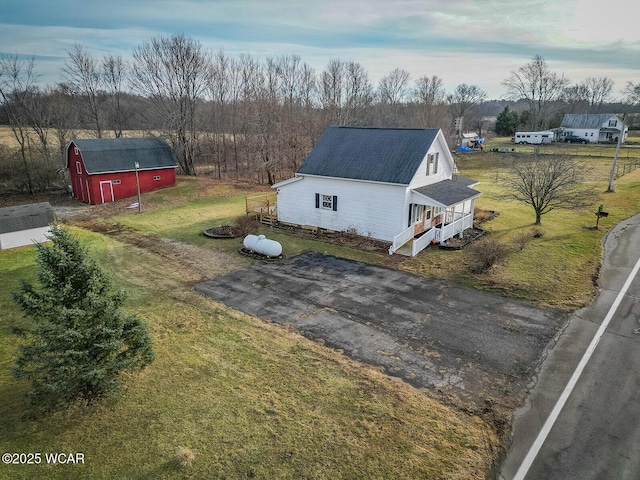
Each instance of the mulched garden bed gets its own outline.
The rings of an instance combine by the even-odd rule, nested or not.
[[[274,257],[270,257],[265,255],[248,249],[244,247],[239,249],[239,253],[244,256],[246,256],[253,259],[270,262],[277,262],[283,260],[285,256],[281,255]]]
[[[370,238],[347,232],[337,232],[320,229],[307,229],[289,225],[277,224],[272,226],[274,230],[298,236],[317,240],[338,245],[354,248],[365,251],[387,253],[391,243]]]
[[[203,231],[203,235],[209,238],[218,239],[224,239],[237,238],[241,236],[235,232],[234,226],[229,225],[220,225],[222,226],[213,227]]]
[[[457,235],[445,241],[444,244],[440,244],[439,248],[447,250],[459,250],[474,241],[481,237],[485,234],[484,230],[475,226],[472,228],[464,231],[461,238]]]

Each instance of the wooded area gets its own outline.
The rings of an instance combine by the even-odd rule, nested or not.
[[[19,192],[32,193],[66,186],[64,151],[73,137],[108,137],[155,135],[164,138],[173,148],[182,174],[234,178],[270,184],[292,176],[327,125],[441,128],[454,147],[460,131],[474,131],[483,137],[494,125],[496,115],[510,111],[509,128],[551,128],[559,125],[563,113],[638,112],[640,83],[628,82],[621,101],[613,104],[613,82],[607,78],[589,78],[573,86],[564,75],[552,72],[540,55],[513,73],[504,82],[507,100],[487,100],[487,94],[478,85],[460,84],[448,93],[441,78],[436,75],[411,79],[408,71],[396,68],[374,85],[366,69],[357,61],[333,59],[322,72],[317,72],[295,54],[261,59],[245,54],[233,58],[223,51],[211,52],[185,34],[144,41],[133,53],[132,63],[111,54],[98,59],[79,44],[70,51],[58,85],[40,87],[34,59],[25,60],[15,55],[0,56],[0,124],[9,125],[11,141],[0,140],[0,194]]]

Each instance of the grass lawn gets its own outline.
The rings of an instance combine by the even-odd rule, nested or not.
[[[26,247],[0,252],[0,448],[4,452],[84,452],[85,465],[0,465],[0,478],[433,478],[462,479],[483,478],[500,444],[493,428],[476,417],[442,405],[423,393],[291,331],[233,311],[193,292],[191,286],[202,279],[246,264],[249,260],[238,254],[239,240],[211,240],[200,235],[204,229],[226,223],[244,212],[244,199],[255,187],[182,177],[174,188],[143,194],[143,214],[123,208],[123,203],[106,206],[107,222],[126,226],[130,237],[104,235],[76,227],[72,230],[129,293],[127,309],[138,312],[149,324],[158,360],[142,373],[128,376],[120,396],[89,406],[76,405],[64,412],[38,419],[31,418],[23,397],[28,386],[9,377],[18,341],[10,327],[26,323],[9,295],[18,288],[20,278],[35,280],[34,248]],[[640,212],[640,170],[618,178],[616,193],[605,193],[611,158],[582,157],[588,171],[587,182],[595,189],[592,206],[582,211],[554,211],[542,217],[543,237],[531,240],[521,251],[514,247],[514,236],[533,228],[533,209],[501,199],[502,180],[509,163],[506,155],[484,151],[456,158],[462,174],[480,181],[477,208],[497,211],[500,215],[482,225],[489,234],[512,247],[508,259],[484,275],[469,274],[465,267],[465,251],[446,251],[431,247],[414,258],[361,251],[264,229],[264,233],[283,243],[285,256],[310,249],[373,263],[387,264],[423,275],[446,279],[560,308],[575,309],[591,301],[599,266],[603,233],[617,222]],[[195,453],[194,465],[184,470],[174,461],[181,446]],[[595,231],[595,212],[601,203],[610,214]],[[181,243],[153,249],[151,242],[164,238]],[[147,239],[144,243],[129,241],[136,237]]]
[[[570,310],[582,307],[591,301],[595,292],[601,257],[603,234],[618,222],[640,212],[640,169],[616,179],[616,193],[606,193],[612,158],[577,157],[587,168],[586,182],[593,190],[593,199],[590,207],[580,210],[555,210],[543,216],[541,228],[544,234],[541,238],[532,239],[522,251],[515,247],[515,237],[523,232],[531,232],[534,227],[535,216],[532,207],[502,198],[505,191],[502,182],[510,163],[510,155],[486,152],[470,155],[457,155],[456,161],[463,175],[482,182],[475,188],[484,194],[476,202],[476,208],[496,211],[499,215],[481,226],[489,234],[510,247],[510,253],[507,259],[486,274],[476,275],[469,273],[466,267],[464,250],[456,252],[428,249],[412,259],[406,259],[400,267],[416,273],[454,281],[540,304]],[[600,229],[595,229],[595,213],[601,203],[610,216],[600,220]]]
[[[90,406],[76,405],[64,412],[41,418],[31,419],[24,397],[29,385],[11,378],[9,373],[18,341],[10,332],[12,326],[26,323],[9,294],[18,288],[20,278],[35,280],[34,247],[26,247],[0,252],[0,339],[0,451],[5,452],[83,452],[85,465],[0,465],[0,478],[82,478],[99,479],[130,478],[483,478],[497,447],[497,439],[491,427],[478,418],[441,405],[426,394],[381,374],[378,370],[352,362],[340,354],[288,330],[230,310],[191,291],[194,274],[185,264],[100,234],[72,228],[101,264],[115,275],[115,283],[129,290],[127,308],[140,314],[149,323],[157,361],[140,374],[127,375],[121,395]],[[181,446],[196,455],[192,465],[184,470],[174,461]],[[161,234],[178,232],[168,225],[152,231]],[[227,215],[228,203],[220,202],[220,215]],[[142,221],[153,213],[130,217]],[[193,214],[194,225],[201,221]],[[184,215],[179,207],[174,215]]]

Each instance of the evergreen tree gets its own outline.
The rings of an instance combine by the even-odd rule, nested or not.
[[[497,135],[513,136],[517,130],[520,120],[517,112],[510,111],[508,106],[505,106],[504,110],[497,116],[496,120],[495,131]]]
[[[71,233],[59,226],[53,226],[50,237],[52,245],[37,245],[38,287],[23,281],[20,291],[14,294],[14,299],[26,315],[35,321],[33,329],[27,333],[28,342],[20,348],[12,373],[17,378],[25,378],[33,383],[29,394],[32,404],[44,410],[57,410],[76,400],[91,401],[117,390],[120,384],[119,374],[126,370],[142,369],[153,361],[154,355],[146,325],[134,314],[126,317],[120,309],[125,298],[125,291],[111,292],[112,280],[89,255],[87,251]]]

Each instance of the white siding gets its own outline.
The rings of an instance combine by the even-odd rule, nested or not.
[[[0,250],[18,247],[22,246],[31,245],[35,242],[38,243],[49,241],[47,237],[51,232],[49,226],[8,233],[0,234]]]
[[[453,158],[450,153],[441,131],[440,131],[435,140],[429,149],[425,157],[416,172],[410,183],[410,188],[416,188],[428,185],[452,178],[454,166]],[[438,153],[438,168],[436,174],[427,175],[427,159],[428,155]]]
[[[278,187],[278,221],[301,225],[309,225],[339,231],[355,229],[358,234],[386,241],[390,241],[407,226],[408,217],[407,188],[403,186],[398,186],[359,181],[308,176],[304,176],[302,180]],[[315,194],[337,196],[337,211],[315,207]]]

